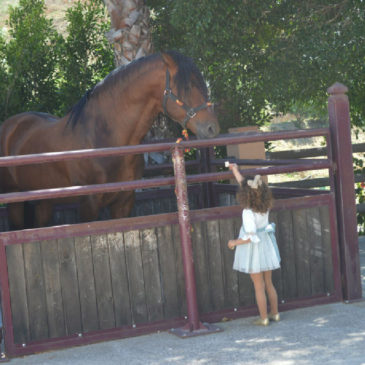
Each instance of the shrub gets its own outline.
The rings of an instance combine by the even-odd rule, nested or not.
[[[81,97],[87,89],[91,87],[113,69],[113,53],[104,35],[105,29],[109,27],[102,2],[89,0],[85,2],[77,2],[74,7],[68,9],[66,16],[68,21],[67,36],[58,34],[51,20],[46,18],[44,0],[20,0],[18,7],[9,7],[9,41],[0,35],[0,121],[10,116],[20,112],[33,110],[47,112],[58,115],[63,115],[67,109]]]

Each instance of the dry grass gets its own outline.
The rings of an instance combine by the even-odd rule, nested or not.
[[[65,19],[65,11],[75,3],[78,1],[76,0],[45,0],[46,10],[46,16],[52,19],[57,30],[61,34],[65,32],[67,25]],[[9,5],[14,6],[18,5],[18,0],[0,0],[0,29],[6,30],[6,26],[5,24],[8,17],[8,9]]]
[[[272,123],[268,126],[261,128],[262,131],[274,131],[283,130],[304,129],[325,127],[328,125],[328,121],[314,120],[303,120],[299,121],[294,115],[286,115],[286,116],[274,119]],[[290,140],[284,140],[274,141],[271,143],[272,151],[284,151],[291,150],[306,149],[325,146],[324,138],[320,137],[316,137],[314,138],[306,138]],[[315,170],[313,171],[307,171],[292,173],[273,175],[269,175],[269,182],[272,183],[290,181],[294,181],[315,178],[328,177],[328,172],[325,170]],[[352,144],[365,143],[365,130],[357,130],[352,130]],[[365,164],[364,154],[354,154],[355,157],[363,159]]]

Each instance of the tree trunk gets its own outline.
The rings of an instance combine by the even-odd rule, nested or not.
[[[111,20],[111,30],[105,35],[114,48],[115,60],[116,66],[125,65],[135,59],[152,54],[152,49],[151,34],[149,24],[149,17],[150,15],[149,8],[144,5],[144,0],[103,0],[108,10]]]

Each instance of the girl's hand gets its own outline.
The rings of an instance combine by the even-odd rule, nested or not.
[[[228,167],[230,171],[232,171],[234,176],[239,184],[243,184],[242,183],[244,179],[240,172],[239,171],[238,165],[235,163],[229,163]]]
[[[230,240],[229,239],[228,246],[232,251],[234,249],[236,245],[236,241],[234,240]]]
[[[228,169],[232,171],[234,170],[238,170],[238,165],[235,163],[229,163],[228,168],[230,168]]]

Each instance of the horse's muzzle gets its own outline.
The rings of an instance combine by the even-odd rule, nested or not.
[[[206,122],[197,122],[196,125],[196,134],[197,138],[202,139],[212,138],[215,137],[219,134],[220,128],[217,122],[215,121],[210,121]]]

